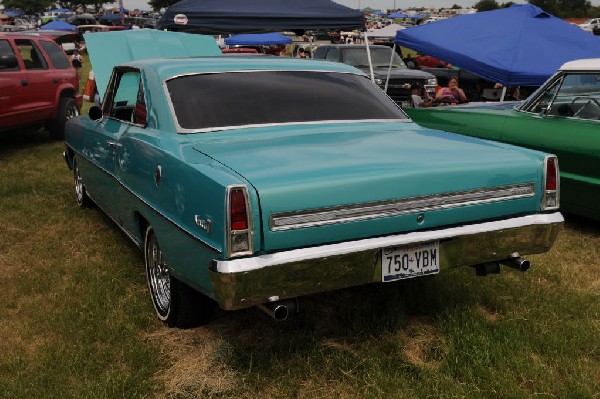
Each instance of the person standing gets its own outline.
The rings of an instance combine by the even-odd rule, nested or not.
[[[82,69],[83,63],[83,59],[79,53],[80,52],[76,49],[73,53],[71,57],[71,62],[72,66],[76,69],[77,73],[77,78],[80,79],[81,67]]]

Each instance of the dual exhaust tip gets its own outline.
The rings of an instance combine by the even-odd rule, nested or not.
[[[278,300],[274,300],[257,306],[275,320],[280,321],[286,320],[290,314],[294,313],[298,313],[298,298],[293,298],[292,299]]]
[[[271,297],[269,302],[257,306],[263,311],[275,320],[280,321],[286,320],[290,314],[295,313],[299,311],[297,298],[279,300],[278,297]],[[488,274],[498,274],[500,271],[500,264],[504,265],[523,272],[527,271],[530,267],[530,261],[515,254],[515,256],[499,261],[483,263],[475,266],[477,276],[485,276]]]
[[[496,274],[500,273],[500,264],[504,265],[523,272],[527,271],[530,267],[530,261],[522,258],[518,255],[499,261],[489,262],[477,265],[474,266],[476,270],[476,274],[479,276],[485,276],[489,274]]]

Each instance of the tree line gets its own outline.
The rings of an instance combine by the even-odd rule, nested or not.
[[[561,18],[583,18],[600,17],[600,6],[593,6],[589,0],[529,0],[528,3],[534,5],[555,16]],[[502,8],[509,7],[515,3],[511,2],[499,4],[496,0],[481,0],[474,5],[473,7],[479,11],[487,11]]]

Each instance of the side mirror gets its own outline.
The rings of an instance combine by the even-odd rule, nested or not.
[[[88,112],[88,116],[91,117],[89,118],[95,121],[100,121],[103,117],[103,113],[100,107],[96,106],[91,106]]]
[[[1,54],[0,57],[0,70],[5,69],[18,69],[18,62],[17,57],[13,54]]]

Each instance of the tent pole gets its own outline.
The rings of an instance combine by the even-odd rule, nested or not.
[[[394,45],[391,53],[390,60],[387,73],[386,80],[384,88],[384,92],[387,94],[388,85],[391,72],[391,68],[393,60],[393,57],[396,51],[396,44],[394,41]]]
[[[367,33],[367,29],[366,24],[363,28],[364,32],[364,37],[369,65],[370,76],[372,81],[375,81],[374,75],[374,71],[372,61],[370,49],[369,45],[369,41]]]
[[[506,94],[507,88],[504,84],[502,87],[502,91],[501,96],[499,101],[502,102],[503,102]]]

